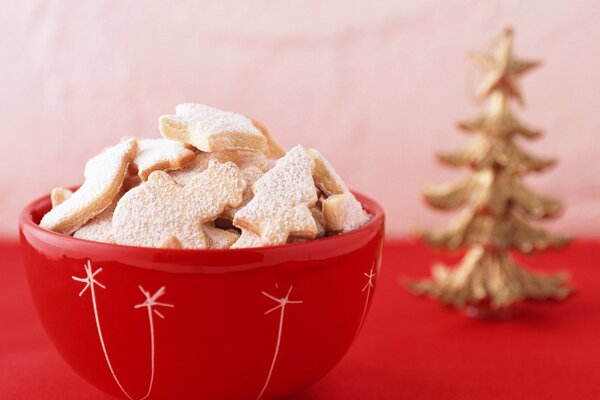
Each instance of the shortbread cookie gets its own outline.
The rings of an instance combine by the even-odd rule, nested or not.
[[[240,236],[237,232],[233,231],[224,230],[210,226],[211,225],[205,225],[203,228],[209,244],[208,248],[218,249],[222,249],[229,248],[237,241]]]
[[[317,233],[316,223],[309,208],[313,206],[317,200],[316,191],[312,177],[313,162],[305,149],[301,146],[296,146],[287,153],[283,158],[279,159],[274,167],[260,178],[253,186],[254,196],[250,202],[236,213],[233,224],[240,228],[249,230],[260,236],[265,245],[284,244],[290,235],[296,237],[314,238]]]
[[[161,248],[170,249],[180,249],[183,247],[182,246],[179,240],[174,236],[167,236],[157,247]]]
[[[194,160],[185,167],[181,169],[169,172],[169,174],[177,184],[184,186],[193,178],[207,169],[208,165],[211,160],[216,160],[222,163],[230,162],[234,162],[237,160],[237,156],[236,152],[230,151],[226,151],[222,152],[215,152],[211,153],[203,152],[196,153]]]
[[[56,188],[52,190],[50,198],[51,198],[51,202],[52,208],[53,208],[64,202],[66,200],[71,197],[73,193],[71,190],[64,188]]]
[[[316,237],[318,238],[324,236],[326,232],[325,225],[325,220],[323,215],[321,211],[315,207],[314,207],[310,209],[312,215],[315,221],[317,229],[317,233]]]
[[[146,181],[151,172],[158,170],[175,170],[180,169],[194,160],[195,154],[192,150],[188,149],[185,144],[174,140],[164,139],[143,139],[138,142],[138,150],[135,158],[131,165],[132,174],[138,174],[143,181]]]
[[[323,214],[325,222],[325,229],[332,231],[339,231],[346,232],[358,228],[367,222],[370,218],[368,214],[363,209],[361,205],[350,191],[339,175],[321,153],[314,149],[310,149],[309,152],[315,164],[313,175],[315,183],[328,198],[321,201]]]
[[[210,160],[217,160],[222,163],[230,161],[236,164],[241,171],[248,168],[253,167],[257,168],[264,172],[268,171],[274,164],[275,160],[266,158],[264,153],[244,151],[222,151],[218,152],[200,152],[196,154],[194,160],[182,169],[168,172],[169,174],[179,185],[184,185],[194,176],[200,173],[206,169]]]
[[[265,172],[271,169],[274,165],[276,161],[275,159],[266,157],[265,154],[258,152],[243,151],[239,151],[234,154],[229,155],[234,163],[238,166],[240,170],[251,167],[256,167]]]
[[[243,248],[253,248],[260,247],[264,246],[264,244],[260,236],[259,236],[253,232],[248,230],[242,229],[242,233],[237,241],[231,245],[230,249]]]
[[[368,214],[363,210],[362,206],[351,193],[345,193],[329,196],[323,203],[323,209],[322,211],[326,226],[328,230],[346,232],[356,229],[368,222],[370,218]]]
[[[266,157],[270,159],[278,159],[284,156],[286,153],[285,149],[274,139],[267,129],[265,125],[258,121],[253,119],[253,123],[261,132],[266,139],[267,143],[267,148],[265,152]]]
[[[247,204],[253,197],[253,186],[255,182],[263,176],[262,170],[256,167],[251,166],[242,170],[240,174],[242,178],[246,183],[246,189],[244,195],[243,201],[241,206],[237,208],[227,208],[222,215],[225,218],[232,220],[234,219],[235,215],[239,209]]]
[[[238,150],[265,151],[267,147],[267,141],[261,132],[253,123],[251,119],[239,114],[224,111],[204,105],[198,104],[187,103],[176,106],[176,115],[166,115],[159,118],[159,128],[163,137],[180,141],[190,144],[200,150],[207,152],[211,152],[227,150]]]
[[[313,160],[315,165],[314,168],[313,176],[316,186],[328,196],[349,192],[348,188],[339,175],[321,153],[315,149],[309,149],[308,152]]]
[[[320,238],[325,236],[326,232],[325,225],[325,220],[321,211],[315,207],[312,207],[310,210],[315,222],[317,230],[316,238]],[[295,243],[308,240],[304,238],[288,237],[288,243]]]
[[[217,218],[226,207],[238,207],[242,202],[246,183],[241,178],[237,166],[230,162],[222,164],[215,160],[211,160],[206,170],[192,178],[184,187],[179,186],[165,171],[156,171],[151,174],[148,181],[126,193],[118,203],[113,218],[113,230],[117,244],[151,247],[159,246],[168,236],[175,236],[180,242],[183,248],[207,248],[209,244],[201,225]]]
[[[71,234],[109,206],[121,187],[129,164],[135,158],[137,145],[135,138],[129,138],[112,147],[107,149],[87,162],[84,172],[85,180],[82,186],[68,199],[48,212],[42,219],[40,223],[41,227],[54,231],[67,234]]]
[[[87,222],[73,234],[74,237],[81,239],[107,243],[114,243],[114,238],[112,226],[112,218],[118,202],[122,196],[123,192],[122,190],[113,200],[109,206],[98,215]]]

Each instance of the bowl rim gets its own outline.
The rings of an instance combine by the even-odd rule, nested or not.
[[[367,231],[376,230],[379,225],[383,226],[385,217],[383,209],[375,200],[360,193],[352,190],[352,192],[363,207],[372,217],[367,223],[357,229],[332,236],[303,242],[289,243],[278,245],[248,248],[224,249],[176,249],[134,246],[100,242],[77,238],[40,227],[33,219],[33,212],[49,207],[50,201],[50,194],[41,196],[30,202],[23,208],[19,216],[19,229],[22,233],[26,229],[34,232],[43,242],[52,241],[54,245],[70,248],[76,244],[80,246],[77,250],[84,251],[88,248],[94,251],[103,250],[126,250],[133,254],[146,255],[153,254],[159,251],[164,254],[214,255],[221,254],[251,252],[259,250],[266,253],[283,249],[293,249],[310,251],[313,246],[361,235]],[[76,189],[79,186],[71,186]]]

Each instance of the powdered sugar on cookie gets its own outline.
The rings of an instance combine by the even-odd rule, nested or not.
[[[115,241],[120,244],[151,247],[159,246],[168,236],[175,236],[184,248],[207,248],[209,243],[202,228],[203,224],[218,217],[226,207],[237,207],[242,203],[245,183],[241,178],[237,166],[229,162],[224,164],[212,159],[207,169],[190,180],[186,186],[181,187],[164,171],[156,171],[151,174],[148,181],[126,193],[117,205],[112,221]]]
[[[363,210],[362,206],[351,193],[344,193],[331,196],[324,201],[322,213],[328,230],[346,232],[356,229],[368,222],[371,217]]]
[[[63,188],[53,189],[51,196],[52,209],[41,219],[40,226],[79,238],[101,242],[169,249],[187,248],[206,249],[234,249],[304,242],[350,231],[368,222],[370,217],[328,161],[316,150],[297,146],[286,152],[275,140],[264,125],[252,118],[199,104],[186,103],[177,105],[175,115],[165,115],[159,119],[159,127],[163,138],[145,139],[126,138],[89,160],[84,170],[85,182],[75,193]]]
[[[370,217],[363,209],[361,205],[350,191],[339,175],[321,153],[314,149],[310,149],[309,153],[315,164],[313,175],[315,183],[328,198],[324,199],[322,203],[322,211],[325,228],[330,231],[334,231],[345,232],[353,230],[363,225],[369,221]]]
[[[320,189],[328,196],[349,192],[348,188],[338,173],[336,172],[328,161],[320,152],[315,149],[309,149],[308,151],[315,164],[313,175],[316,186]]]
[[[164,139],[143,139],[138,142],[138,149],[137,154],[131,166],[135,173],[137,173],[143,181],[146,181],[151,172],[158,170],[176,170],[182,168],[194,160],[195,156],[194,152],[186,147],[183,143],[174,140]]]
[[[220,229],[206,224],[203,228],[209,244],[209,248],[218,249],[222,249],[229,248],[237,241],[240,236],[238,233]]]
[[[258,128],[253,124],[252,120],[242,115],[221,110],[201,104],[184,103],[177,106],[175,114],[162,116],[159,120],[159,128],[163,137],[180,141],[190,144],[200,150],[208,152],[231,150],[265,151],[267,147],[266,139]]]
[[[242,229],[242,232],[238,240],[230,247],[231,249],[242,248],[252,248],[261,247],[265,245],[265,244],[259,235],[256,234],[249,230]]]
[[[231,160],[235,162],[241,170],[248,168],[253,167],[259,168],[261,171],[265,172],[272,168],[275,164],[276,160],[271,158],[267,158],[264,153],[257,152],[243,151],[239,151],[232,155]]]
[[[242,204],[240,207],[232,209],[233,208],[227,208],[224,212],[222,216],[231,220],[233,220],[237,211],[242,207],[246,205],[253,197],[253,186],[255,182],[263,176],[262,170],[256,167],[248,167],[241,171],[241,175],[242,179],[246,182],[246,189],[244,195]]]
[[[77,238],[94,241],[108,243],[114,243],[114,238],[112,226],[112,218],[118,202],[122,196],[122,190],[115,198],[107,208],[98,215],[90,220],[75,232],[73,236]]]
[[[309,208],[313,206],[317,200],[316,190],[312,178],[313,161],[302,146],[296,146],[287,153],[283,158],[279,159],[274,167],[260,178],[253,186],[254,197],[248,204],[236,213],[233,224],[243,229],[249,230],[260,236],[263,242],[269,245],[285,243],[290,235],[297,237],[315,238],[317,232],[317,228]]]
[[[48,212],[41,220],[40,226],[60,233],[71,234],[92,218],[99,214],[109,206],[121,187],[129,164],[136,155],[137,142],[134,138],[129,138],[114,146],[107,149],[87,162],[84,172],[85,180],[83,184],[71,197]]]
[[[216,160],[222,163],[229,162],[234,162],[236,159],[236,153],[232,151],[225,151],[221,152],[214,152],[210,153],[204,152],[200,152],[196,154],[194,159],[184,168],[174,171],[170,171],[169,174],[178,184],[184,186],[194,177],[207,169],[210,161],[212,160]]]

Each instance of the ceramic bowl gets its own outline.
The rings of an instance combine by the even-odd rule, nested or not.
[[[279,398],[294,393],[314,383],[334,367],[347,352],[365,320],[377,284],[384,234],[383,210],[372,200],[357,194],[358,198],[373,217],[369,223],[355,231],[319,240],[272,247],[228,250],[186,250],[131,247],[83,240],[41,229],[37,224],[50,207],[49,195],[42,197],[26,207],[20,217],[20,234],[27,274],[34,303],[45,330],[66,362],[84,378],[102,390],[122,399],[229,399],[254,400]]]

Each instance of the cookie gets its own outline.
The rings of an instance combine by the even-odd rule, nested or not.
[[[245,150],[261,152],[267,150],[267,141],[265,137],[249,118],[239,114],[224,111],[204,105],[199,104],[185,103],[177,106],[175,115],[166,115],[159,118],[159,129],[164,138],[176,140],[189,144],[202,151],[209,152],[228,150]]]
[[[345,232],[353,230],[365,224],[370,218],[367,212],[363,210],[362,206],[350,191],[339,175],[321,153],[314,149],[310,149],[309,153],[315,164],[313,175],[315,183],[320,190],[328,197],[321,201],[325,227],[328,230]]]
[[[247,168],[254,167],[258,168],[262,171],[265,172],[272,168],[277,160],[271,158],[267,158],[265,154],[258,152],[242,151],[238,151],[230,155],[232,161],[238,166],[240,170]]]
[[[328,230],[346,232],[356,229],[368,222],[371,217],[363,210],[362,206],[351,193],[344,193],[330,196],[323,203],[322,213]]]
[[[151,172],[158,170],[175,170],[180,169],[194,160],[195,156],[194,152],[186,147],[183,143],[174,140],[164,139],[143,139],[138,142],[138,149],[137,154],[130,167],[130,171],[133,175],[137,174],[144,181],[146,181]]]
[[[164,171],[156,171],[151,174],[146,182],[126,193],[119,202],[113,215],[113,230],[116,243],[137,246],[154,247],[160,245],[168,236],[175,236],[184,248],[207,248],[209,244],[202,225],[218,217],[226,207],[238,207],[242,202],[246,184],[240,176],[238,168],[232,162],[222,163],[212,159],[206,170],[195,176],[183,187],[179,185]]]
[[[212,152],[214,153],[201,152],[197,153],[192,161],[185,167],[181,169],[168,172],[175,182],[182,186],[184,186],[193,178],[207,169],[208,165],[211,160],[216,160],[222,163],[229,162],[234,162],[237,158],[236,152],[231,151],[227,151],[223,152]]]
[[[170,249],[181,249],[182,247],[181,243],[180,242],[176,237],[171,235],[172,236],[167,236],[157,247],[161,248]]]
[[[241,206],[237,208],[228,208],[223,212],[222,217],[232,220],[234,219],[235,215],[239,209],[247,204],[253,197],[253,190],[252,188],[255,182],[263,176],[263,171],[256,167],[252,166],[242,170],[240,173],[242,178],[246,183],[246,189],[244,193],[243,201]]]
[[[209,244],[208,248],[218,249],[222,249],[229,248],[237,241],[240,236],[236,231],[223,230],[206,224],[203,228]]]
[[[235,214],[234,225],[242,229],[249,230],[260,236],[265,245],[285,244],[289,236],[310,238],[314,238],[317,233],[316,224],[309,207],[313,207],[317,200],[316,191],[312,177],[313,162],[306,150],[301,146],[297,146],[292,149],[282,158],[278,160],[275,166],[254,183],[253,188],[254,196],[250,202]]]
[[[314,207],[310,209],[310,210],[316,224],[317,232],[316,237],[318,238],[322,237],[326,234],[326,230],[325,225],[326,224],[322,211],[315,207]]]
[[[262,123],[258,121],[253,119],[253,123],[261,132],[266,139],[267,143],[267,148],[265,152],[266,157],[270,159],[278,159],[282,157],[286,154],[286,150],[274,139],[267,129]]]
[[[52,208],[53,208],[64,202],[66,200],[71,197],[73,193],[71,190],[64,188],[56,188],[52,190],[50,198],[51,198],[51,204]]]
[[[129,164],[136,156],[137,143],[135,139],[129,138],[112,147],[108,148],[88,161],[85,167],[84,174],[85,180],[83,184],[71,197],[49,211],[41,220],[40,226],[50,230],[70,235],[109,206],[121,187]]]
[[[325,228],[325,221],[322,212],[316,207],[311,207],[310,211],[315,221],[316,226],[317,230],[316,237],[314,238],[320,238],[325,236],[327,232]],[[308,239],[302,238],[298,238],[290,236],[287,242],[290,243],[295,243],[309,240]]]
[[[115,243],[114,239],[112,225],[112,218],[117,204],[123,193],[122,190],[113,200],[107,208],[95,217],[87,222],[72,235],[76,238],[107,243]]]
[[[253,248],[260,247],[264,246],[263,242],[260,236],[259,236],[253,232],[248,230],[242,229],[242,233],[236,242],[231,245],[230,249],[243,248]]]
[[[313,176],[315,184],[322,192],[328,196],[349,192],[348,188],[339,175],[321,153],[315,149],[309,149],[308,152],[310,155],[314,162],[314,169]]]

